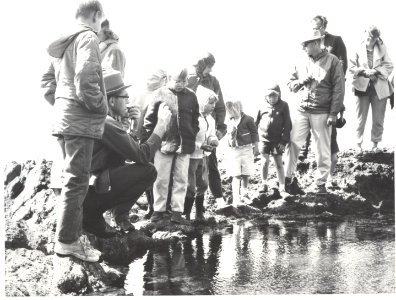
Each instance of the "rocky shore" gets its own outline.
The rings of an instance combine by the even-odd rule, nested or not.
[[[191,226],[177,226],[164,221],[154,225],[143,218],[148,205],[143,195],[131,211],[131,218],[137,230],[127,233],[120,233],[112,239],[101,239],[89,234],[87,236],[93,246],[103,252],[103,260],[98,263],[85,263],[73,258],[60,258],[54,255],[55,207],[57,196],[49,187],[52,162],[44,160],[38,161],[12,162],[7,164],[4,173],[5,235],[5,296],[87,295],[102,294],[109,290],[121,295],[126,275],[120,270],[127,267],[131,261],[151,248],[164,246],[205,230],[223,227],[240,220],[263,218],[304,218],[336,221],[349,216],[369,216],[376,218],[394,214],[394,149],[382,149],[381,151],[357,153],[351,150],[340,152],[333,185],[327,195],[317,195],[313,192],[314,188],[313,180],[316,163],[312,154],[306,160],[299,162],[296,178],[293,184],[294,195],[286,199],[281,199],[276,184],[275,168],[270,166],[269,192],[264,194],[256,193],[260,183],[259,170],[259,162],[256,163],[256,175],[251,178],[250,182],[252,205],[239,207],[227,206],[217,210],[212,197],[206,199],[206,221],[198,223],[193,221]],[[219,163],[226,197],[231,197],[231,178],[226,176],[222,162]]]

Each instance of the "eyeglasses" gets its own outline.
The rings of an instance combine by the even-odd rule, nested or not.
[[[129,96],[121,95],[113,95],[113,97],[120,98],[129,99]]]

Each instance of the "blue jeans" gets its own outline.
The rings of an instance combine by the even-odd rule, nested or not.
[[[58,138],[64,157],[63,172],[63,186],[58,206],[56,237],[60,242],[67,243],[72,243],[79,239],[82,231],[83,203],[89,187],[89,179],[90,173],[94,139],[85,137],[65,135]]]

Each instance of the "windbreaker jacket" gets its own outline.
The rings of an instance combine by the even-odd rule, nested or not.
[[[254,121],[253,117],[249,116],[242,112],[240,121],[236,128],[231,129],[227,130],[228,139],[228,143],[230,147],[242,146],[246,145],[253,144],[259,141],[258,131]]]
[[[373,59],[373,68],[379,72],[378,79],[374,84],[374,87],[378,97],[380,100],[388,98],[393,92],[393,88],[388,81],[388,77],[389,77],[393,70],[393,64],[387,52],[385,44],[376,43],[374,48]],[[369,69],[367,58],[367,52],[365,42],[362,42],[350,61],[351,66],[349,70],[352,77],[352,84],[353,88],[359,91],[364,92],[366,91],[370,81],[368,77],[360,76],[357,74],[364,69]]]
[[[152,161],[156,152],[160,148],[161,142],[161,138],[155,134],[152,134],[147,141],[139,145],[137,141],[123,129],[122,125],[108,115],[105,121],[104,133],[102,140],[96,140],[94,144],[92,161],[91,166],[91,174],[90,183],[95,186],[96,191],[99,193],[104,193],[111,190],[111,183],[109,177],[109,170],[120,166],[124,165],[126,160],[141,164],[147,164]]]
[[[220,131],[224,136],[227,130],[227,127],[224,122],[226,113],[224,101],[221,89],[219,82],[216,77],[209,74],[204,77],[194,73],[189,75],[188,79],[188,83],[187,87],[191,89],[196,93],[198,85],[202,85],[202,86],[211,90],[217,95],[218,99],[213,112],[212,115],[216,123],[216,129]]]
[[[113,33],[113,38],[108,39],[100,43],[101,59],[102,68],[109,67],[113,69],[121,72],[122,77],[124,77],[125,71],[126,59],[123,51],[119,48],[118,43],[118,36]]]
[[[324,50],[314,59],[307,56],[302,60],[300,64],[296,66],[294,71],[288,84],[290,90],[295,81],[304,80],[305,78],[312,77],[312,81],[303,85],[297,92],[300,102],[299,110],[303,112],[309,112],[315,114],[327,113],[335,116],[342,110],[345,91],[345,78],[341,64],[338,58]]]
[[[184,88],[181,92],[177,92],[165,86],[156,91],[152,102],[148,105],[144,120],[142,136],[142,141],[145,141],[151,135],[158,120],[157,116],[159,107],[162,102],[166,102],[172,113],[171,121],[162,140],[161,152],[170,154],[171,153],[175,153],[190,154],[194,152],[196,136],[199,130],[199,107],[197,98],[194,92],[187,88]]]
[[[342,60],[342,65],[344,73],[345,74],[346,74],[348,67],[347,51],[344,43],[341,37],[339,36],[333,35],[326,32],[323,39],[323,44],[326,50],[330,53],[334,55],[340,60]]]
[[[190,158],[193,159],[198,159],[203,158],[204,155],[208,155],[209,153],[201,149],[202,144],[210,144],[211,141],[218,140],[216,136],[215,122],[212,116],[211,115],[207,116],[203,116],[202,113],[199,118],[199,131],[197,134],[195,144],[195,151],[191,154]]]
[[[284,101],[280,99],[275,105],[271,105],[268,103],[266,101],[261,110],[259,110],[255,123],[258,129],[259,137],[261,141],[271,142],[276,144],[281,143],[285,146],[290,140],[290,133],[292,128],[292,124],[288,104]]]
[[[57,40],[50,45],[47,50],[52,60],[46,72],[42,77],[41,86],[44,90],[44,96],[47,101],[54,106],[54,121],[52,131],[53,135],[68,135],[83,136],[93,138],[101,138],[103,132],[105,119],[108,111],[106,95],[101,68],[99,46],[99,41],[96,35],[90,27],[83,25],[79,25],[77,29],[71,34],[63,37]]]

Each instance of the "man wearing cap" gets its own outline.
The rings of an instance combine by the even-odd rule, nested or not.
[[[200,85],[211,90],[216,93],[218,100],[212,115],[215,120],[216,126],[216,135],[219,141],[226,134],[227,128],[224,122],[226,113],[225,106],[221,89],[218,79],[214,76],[210,74],[215,63],[214,55],[208,52],[201,58],[197,62],[194,66],[194,74],[189,74],[187,87],[196,92],[198,85]],[[216,155],[216,151],[215,148],[208,157],[209,179],[209,186],[218,206],[223,206],[225,203],[223,196],[221,179],[218,167],[218,163]]]
[[[331,157],[330,148],[330,144],[331,126],[336,124],[336,117],[342,108],[345,90],[345,78],[341,63],[338,58],[321,48],[321,40],[322,36],[319,31],[314,30],[303,40],[302,45],[307,57],[297,65],[288,85],[291,91],[296,93],[300,101],[298,110],[293,121],[293,127],[291,133],[291,141],[287,149],[286,172],[286,189],[290,191],[291,178],[296,168],[299,152],[301,147],[304,143],[310,130],[312,130],[317,158],[317,172],[315,180],[317,193],[326,193],[326,189],[325,185],[330,172]]]
[[[124,85],[120,71],[106,70],[104,74],[104,78],[110,111],[105,122],[104,132],[102,140],[95,141],[92,161],[90,187],[84,202],[84,209],[83,226],[84,230],[103,238],[114,236],[114,232],[106,231],[106,225],[103,216],[104,212],[119,205],[127,204],[131,207],[148,187],[152,185],[156,178],[157,173],[155,167],[150,162],[159,148],[164,134],[170,120],[171,112],[165,104],[160,105],[158,113],[158,121],[151,135],[146,142],[139,144],[123,127],[114,117],[138,119],[140,115],[139,109],[133,107],[128,110],[129,97],[126,90],[129,86]],[[134,226],[130,224],[130,231]]]

